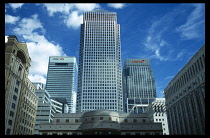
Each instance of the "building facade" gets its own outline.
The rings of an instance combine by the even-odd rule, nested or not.
[[[148,115],[144,113],[140,114],[121,113],[113,111],[105,110],[96,110],[94,111],[90,111],[81,113],[69,113],[63,114],[59,113],[55,114],[54,118],[52,123],[41,123],[40,126],[40,135],[162,135],[162,127],[161,123],[154,123],[149,120]]]
[[[149,59],[134,59],[130,58],[125,60],[123,71],[123,86],[124,102],[125,112],[131,112],[136,111],[136,113],[142,113],[147,106],[156,98],[156,90],[154,77],[153,72],[151,68],[150,61]],[[134,111],[133,108],[136,108]]]
[[[28,76],[30,65],[31,59],[29,56],[27,47],[26,43],[22,42],[19,42],[16,36],[12,35],[8,37],[8,41],[5,44],[5,134],[8,135],[20,135],[18,134],[24,135],[22,134],[30,135],[34,134],[34,129],[36,117],[36,113],[38,102],[38,98],[35,93],[36,87],[29,81]]]
[[[77,68],[76,59],[75,57],[59,56],[50,56],[49,59],[48,71],[47,76],[46,85],[46,89],[49,93],[52,99],[54,99],[59,102],[63,103],[63,106],[67,106],[65,105],[67,104],[69,108],[69,111],[66,112],[72,112],[73,102],[73,95],[75,91],[76,93],[76,85],[75,87],[77,76]]]
[[[50,97],[49,93],[45,90],[42,83],[32,83],[35,85],[36,89],[36,95],[37,95],[39,99],[38,101],[38,105],[36,117],[36,121],[34,133],[35,135],[39,134],[39,126],[40,122],[52,122],[53,120],[54,114],[56,113],[56,109],[54,105],[52,103],[51,104]]]
[[[121,60],[120,37],[120,27],[117,23],[117,13],[98,9],[90,12],[85,12],[83,16],[83,23],[81,26],[80,47],[79,60],[79,69],[77,99],[77,103],[76,112],[83,112],[100,109],[103,109],[115,111],[123,111],[123,100],[122,89],[121,66]]]
[[[144,113],[147,113],[148,115],[148,116],[152,122],[161,122],[162,124],[163,135],[169,135],[168,127],[168,123],[166,111],[165,104],[165,98],[155,98],[155,100],[145,109]]]
[[[181,135],[179,134],[188,135],[204,135],[205,133],[205,45],[203,45],[198,51],[187,63],[168,84],[164,91],[166,102],[166,107],[169,129],[169,134],[172,135]]]

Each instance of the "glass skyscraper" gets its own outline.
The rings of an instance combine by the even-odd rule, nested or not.
[[[63,108],[67,106],[66,105],[67,103],[69,110],[66,112],[72,112],[73,104],[73,93],[76,92],[76,86],[75,85],[77,77],[77,68],[76,59],[75,57],[59,56],[50,56],[49,59],[48,71],[46,85],[46,89],[49,93],[51,98],[62,103],[63,103]],[[64,111],[66,109],[63,109],[63,113]]]
[[[77,105],[76,112],[82,112],[102,109],[116,111],[123,111],[123,104],[121,68],[121,60],[120,37],[120,27],[117,23],[117,15],[115,12],[111,12],[99,9],[88,12],[85,12],[83,16],[83,24],[81,24],[80,48],[79,59],[79,71],[78,82],[77,101]]]
[[[154,77],[153,72],[150,65],[150,60],[148,59],[126,59],[124,64],[123,75],[123,83],[124,103],[125,108],[124,106],[126,112],[133,112],[142,113],[144,110],[149,104],[151,102],[156,98],[156,90]]]

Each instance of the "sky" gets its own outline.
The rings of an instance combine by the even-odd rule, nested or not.
[[[80,26],[82,22],[84,12],[96,9],[102,9],[118,13],[117,14],[117,23],[120,24],[120,32],[122,67],[126,58],[141,58],[150,59],[151,65],[155,78],[157,97],[161,98],[164,96],[163,92],[167,85],[171,80],[184,66],[189,60],[205,43],[205,3],[5,3],[5,43],[7,40],[7,35],[16,35],[19,42],[26,42],[30,58],[31,56],[31,66],[29,70],[29,78],[31,82],[41,82],[46,84],[47,71],[48,67],[49,56],[73,56],[77,58],[77,63],[78,65],[80,37]]]

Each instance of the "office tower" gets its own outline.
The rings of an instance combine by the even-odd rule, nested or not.
[[[148,59],[126,59],[124,64],[123,73],[123,86],[124,100],[125,112],[131,112],[135,111],[138,113],[142,113],[147,106],[156,98],[156,90],[154,77],[153,72],[150,65],[150,60]]]
[[[27,46],[25,42],[19,42],[16,36],[12,35],[8,37],[8,41],[5,44],[5,134],[8,135],[30,135],[34,134],[34,127],[36,118],[36,114],[38,102],[38,98],[35,94],[35,88],[28,78],[28,74],[30,66],[31,59],[29,56]]]
[[[166,88],[164,89],[164,93],[166,101],[166,109],[168,120],[169,130],[169,134],[172,135],[204,135],[205,133],[205,45],[203,45],[198,51],[187,63],[177,74],[168,84]]]
[[[59,102],[63,103],[63,111],[62,111],[64,114],[64,109],[67,103],[69,111],[66,112],[72,112],[73,104],[73,95],[75,91],[75,87],[77,76],[77,68],[76,59],[75,57],[59,56],[50,56],[49,58],[49,62],[48,69],[46,85],[46,89],[49,93],[52,99],[53,99]]]
[[[123,111],[122,100],[123,96],[122,95],[121,65],[121,60],[120,37],[120,28],[118,23],[117,25],[117,14],[114,12],[105,11],[105,10],[98,9],[89,12],[85,12],[83,16],[83,24],[81,24],[80,48],[79,59],[79,70],[77,98],[77,105],[76,112],[83,112],[93,110],[103,109],[115,111]]]

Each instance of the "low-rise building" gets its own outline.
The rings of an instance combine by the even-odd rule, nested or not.
[[[169,135],[168,127],[168,123],[166,111],[165,104],[165,98],[155,98],[155,100],[145,109],[144,113],[147,113],[149,117],[152,122],[160,122],[162,123],[163,135]]]
[[[50,99],[50,96],[48,92],[44,88],[44,84],[42,83],[37,82],[33,82],[33,83],[36,88],[36,95],[37,95],[39,99],[38,102],[38,107],[36,117],[35,131],[34,134],[37,135],[39,134],[39,128],[40,122],[53,122],[53,118],[55,113],[62,113],[62,103],[59,102],[55,100]]]
[[[161,123],[157,123],[151,122],[148,116],[148,114],[144,113],[137,113],[139,114],[131,113],[121,113],[113,111],[105,110],[93,110],[95,111],[91,111],[82,113],[56,113],[54,117],[53,122],[49,123],[40,123],[40,126],[39,131],[40,135],[162,135],[162,125]]]

